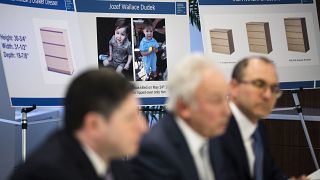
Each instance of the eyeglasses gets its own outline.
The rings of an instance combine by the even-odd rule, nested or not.
[[[276,98],[280,98],[282,94],[282,92],[279,87],[278,84],[270,85],[266,82],[265,81],[260,79],[255,79],[257,80],[245,81],[247,80],[242,80],[238,81],[239,83],[246,84],[250,84],[260,90],[264,92],[269,88],[271,91],[272,95],[276,97]]]

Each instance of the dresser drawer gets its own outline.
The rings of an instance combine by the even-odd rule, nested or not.
[[[234,48],[233,50],[232,48],[228,46],[224,46],[212,45],[212,51],[217,53],[230,54],[234,52]]]
[[[71,75],[73,73],[73,69],[72,65],[68,60],[54,57],[48,56],[46,56],[46,61],[48,69],[48,70],[61,73],[67,74]]]
[[[289,44],[297,44],[304,45],[304,40],[300,38],[299,39],[295,38],[287,38],[288,45]]]
[[[302,30],[301,26],[285,26],[286,32],[300,32],[301,34]]]
[[[229,46],[229,40],[227,39],[221,39],[211,38],[211,44],[214,45]]]
[[[251,32],[247,32],[248,37],[249,39],[252,38],[256,38],[265,39],[266,37],[265,33],[263,32],[259,32],[249,31]]]
[[[247,23],[246,25],[247,31],[257,31],[264,32],[265,30],[264,25],[251,24]]]
[[[296,44],[288,44],[288,50],[291,51],[306,52],[310,49],[304,45]]]
[[[264,39],[250,38],[248,40],[249,44],[256,45],[261,45],[266,46],[267,44],[266,40]]]
[[[43,46],[45,55],[58,56],[56,57],[68,58],[67,51],[66,52],[66,48],[67,47],[58,45],[43,43]]]
[[[64,35],[66,34],[64,30],[62,30],[54,28],[50,28],[46,27],[47,28],[40,28],[41,38],[42,38],[42,42],[52,43],[61,45],[65,45],[65,39]]]
[[[249,45],[249,48],[251,52],[254,52],[266,54],[270,53],[272,50],[273,49],[268,49],[268,48],[267,46],[255,45]]]
[[[286,32],[287,39],[288,38],[298,38],[302,39],[303,38],[303,34],[302,33],[290,32]]]
[[[210,32],[210,37],[212,38],[227,39],[228,39],[228,34],[223,32],[211,31]]]
[[[286,26],[301,26],[301,19],[299,18],[286,18],[285,21],[284,20]]]

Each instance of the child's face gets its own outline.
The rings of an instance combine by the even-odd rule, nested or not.
[[[145,36],[147,40],[151,40],[153,37],[153,28],[149,26],[149,27],[144,28],[144,30],[143,31]]]
[[[115,31],[115,37],[117,44],[122,45],[124,41],[127,36],[126,29],[126,27],[121,28],[117,29]]]

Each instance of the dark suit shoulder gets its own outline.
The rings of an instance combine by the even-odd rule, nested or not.
[[[133,175],[129,165],[129,162],[125,160],[113,160],[110,164],[112,173],[114,178],[114,180],[129,180],[133,179]]]
[[[231,116],[230,119],[228,126],[225,133],[217,139],[220,139],[221,144],[222,148],[223,159],[225,160],[225,166],[226,164],[228,170],[234,174],[239,180],[246,180],[251,179],[250,175],[248,159],[247,160],[247,155],[241,135],[239,127],[236,121],[234,116]]]
[[[78,180],[85,179],[84,177],[90,177],[93,179],[97,179],[97,175],[96,175],[92,166],[88,159],[82,150],[79,143],[69,134],[62,130],[59,130],[48,137],[30,156],[24,164],[20,164],[14,173],[11,179],[31,179],[35,180],[40,179],[80,179]]]
[[[174,143],[174,139],[176,134],[176,126],[173,116],[169,114],[166,116],[143,137],[140,147],[138,155],[130,161],[135,177],[135,179],[156,180],[168,179],[169,180],[177,176],[177,174],[179,171],[177,163],[179,160],[177,156],[176,148],[177,144]]]
[[[152,128],[152,130],[143,137],[141,142],[140,151],[141,154],[146,154],[146,155],[150,154],[161,161],[165,161],[168,159],[175,159],[173,152],[175,151],[175,147],[176,145],[173,140],[176,132],[172,132],[171,127],[176,125],[174,121],[175,121],[171,115],[168,115],[160,121],[157,125]]]

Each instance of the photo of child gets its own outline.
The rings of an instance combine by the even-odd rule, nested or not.
[[[116,70],[116,72],[123,74],[127,78],[132,81],[133,81],[132,55],[131,34],[131,18],[107,18],[97,17],[97,28],[98,34],[97,32],[98,44],[98,51],[99,57],[98,55],[99,68],[112,68]],[[113,28],[110,24],[114,24]]]
[[[162,81],[167,79],[167,62],[165,44],[165,19],[147,19],[143,18],[141,19],[133,19],[134,28],[135,60],[135,65],[136,81]]]

